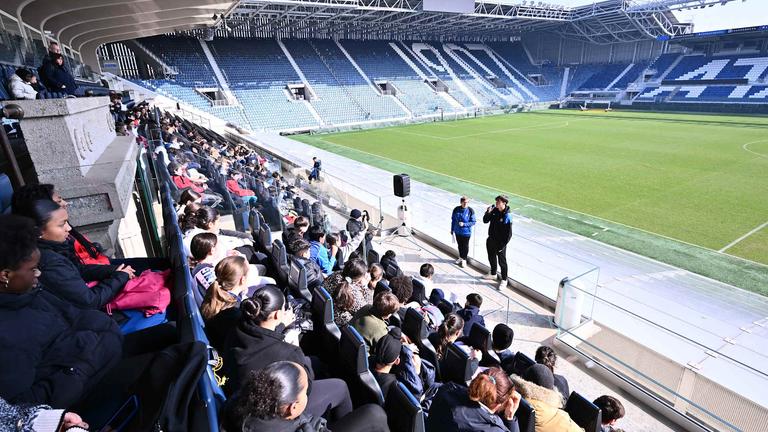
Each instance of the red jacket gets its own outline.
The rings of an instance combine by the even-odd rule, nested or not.
[[[172,176],[172,180],[176,186],[180,189],[184,189],[189,188],[198,193],[203,193],[205,189],[193,183],[188,177],[182,176]]]
[[[226,185],[229,192],[233,193],[241,197],[247,196],[251,196],[255,195],[254,191],[247,189],[242,189],[235,179],[230,179],[226,181]]]

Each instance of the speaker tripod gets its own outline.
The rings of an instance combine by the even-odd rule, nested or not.
[[[413,238],[413,230],[409,224],[410,218],[408,209],[404,196],[397,211],[400,224],[398,226],[382,230],[382,234],[389,233],[385,236],[383,236],[379,243],[382,244],[391,244],[395,238],[407,238],[416,248],[404,248],[407,249],[419,252],[424,250],[416,244]]]

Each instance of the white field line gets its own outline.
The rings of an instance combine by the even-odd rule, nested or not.
[[[750,145],[764,142],[768,142],[768,139],[762,139],[764,140],[751,141],[753,142],[745,143],[742,147],[742,149],[748,152],[761,157],[768,158],[768,154],[765,154],[754,151],[750,149],[749,148]]]
[[[766,222],[758,226],[742,236],[727,245],[717,252],[723,252],[752,235],[759,231],[768,225],[768,220]]]
[[[570,123],[566,121],[562,123],[551,123],[528,126],[516,128],[503,129],[470,134],[447,137],[440,137],[428,134],[423,134],[400,129],[392,129],[393,132],[401,133],[439,140],[448,141],[478,136],[509,132],[527,130],[534,130],[543,129],[548,130],[568,127]]]

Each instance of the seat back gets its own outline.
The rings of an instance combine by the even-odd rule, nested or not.
[[[339,363],[346,382],[349,386],[350,394],[352,399],[357,406],[363,405],[369,403],[373,403],[384,406],[383,394],[375,378],[369,369],[368,360],[368,353],[365,342],[359,333],[352,326],[346,325],[341,330],[341,335],[339,353]]]
[[[441,371],[436,351],[432,344],[428,338],[427,322],[419,312],[412,308],[408,308],[401,326],[402,332],[418,346],[421,357],[434,365],[437,379],[441,378]]]
[[[13,193],[13,188],[9,177],[5,174],[0,174],[0,214],[6,214],[10,213],[11,209],[11,204]]]
[[[292,257],[290,261],[290,265],[288,281],[289,292],[295,297],[309,301],[312,299],[312,294],[309,292],[306,272],[306,268],[299,261]]]
[[[471,358],[464,350],[454,343],[447,346],[447,349],[441,365],[442,382],[454,382],[458,384],[465,385],[472,379],[473,371]]]
[[[390,391],[385,402],[385,409],[390,430],[401,432],[421,432],[425,431],[424,413],[419,402],[402,383],[398,383],[397,386]]]
[[[334,321],[333,302],[329,293],[322,287],[318,287],[313,290],[311,309],[312,311],[313,327],[314,331],[317,336],[322,347],[320,351],[321,356],[327,363],[332,364],[338,360],[339,343],[341,338],[341,331]]]
[[[270,227],[266,223],[262,223],[259,233],[259,239],[257,243],[257,247],[259,251],[266,254],[270,253],[272,242],[272,237]]]
[[[518,409],[515,414],[518,420],[518,424],[520,432],[535,432],[535,410],[525,399],[521,399]]]
[[[490,331],[487,328],[476,322],[472,326],[466,343],[476,349],[479,349],[482,353],[481,366],[487,367],[498,366],[499,362],[495,356],[491,355],[492,349],[492,340]]]
[[[569,415],[573,421],[585,430],[585,432],[600,432],[601,428],[602,418],[601,411],[599,407],[576,392],[572,392],[569,397],[565,406],[565,410]]]
[[[414,301],[422,305],[427,303],[426,289],[423,283],[416,279],[412,277],[413,292],[409,302]],[[391,265],[387,265],[388,269],[390,269]],[[390,270],[386,270],[388,275]],[[397,272],[394,269],[390,271]]]
[[[368,249],[365,257],[369,266],[374,263],[379,263],[380,261],[380,254],[376,251],[373,249]]]
[[[249,223],[254,239],[258,239],[258,233],[264,220],[263,215],[259,211],[255,209],[251,209],[249,212]]]
[[[521,352],[516,352],[514,359],[514,363],[513,370],[514,368],[514,373],[520,376],[523,376],[524,372],[531,366],[535,364],[535,361],[523,353]]]
[[[287,259],[287,252],[284,244],[279,239],[275,239],[272,244],[270,255],[271,264],[275,268],[278,284],[282,287],[288,286],[288,277],[289,267]]]

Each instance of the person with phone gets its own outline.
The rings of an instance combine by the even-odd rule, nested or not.
[[[455,236],[455,240],[458,246],[458,251],[459,257],[454,263],[462,268],[467,260],[469,248],[469,243],[472,232],[472,228],[476,222],[476,218],[473,209],[468,206],[468,200],[466,196],[460,197],[460,205],[454,208],[452,213],[451,228],[451,234]]]
[[[508,283],[508,267],[506,259],[506,248],[512,236],[512,216],[508,206],[509,198],[504,195],[500,195],[495,198],[495,205],[488,207],[483,217],[483,223],[489,224],[488,236],[486,243],[487,253],[490,265],[490,273],[484,277],[490,280],[498,279],[499,281],[498,290],[505,288]],[[497,266],[500,270],[500,275],[497,275]]]

